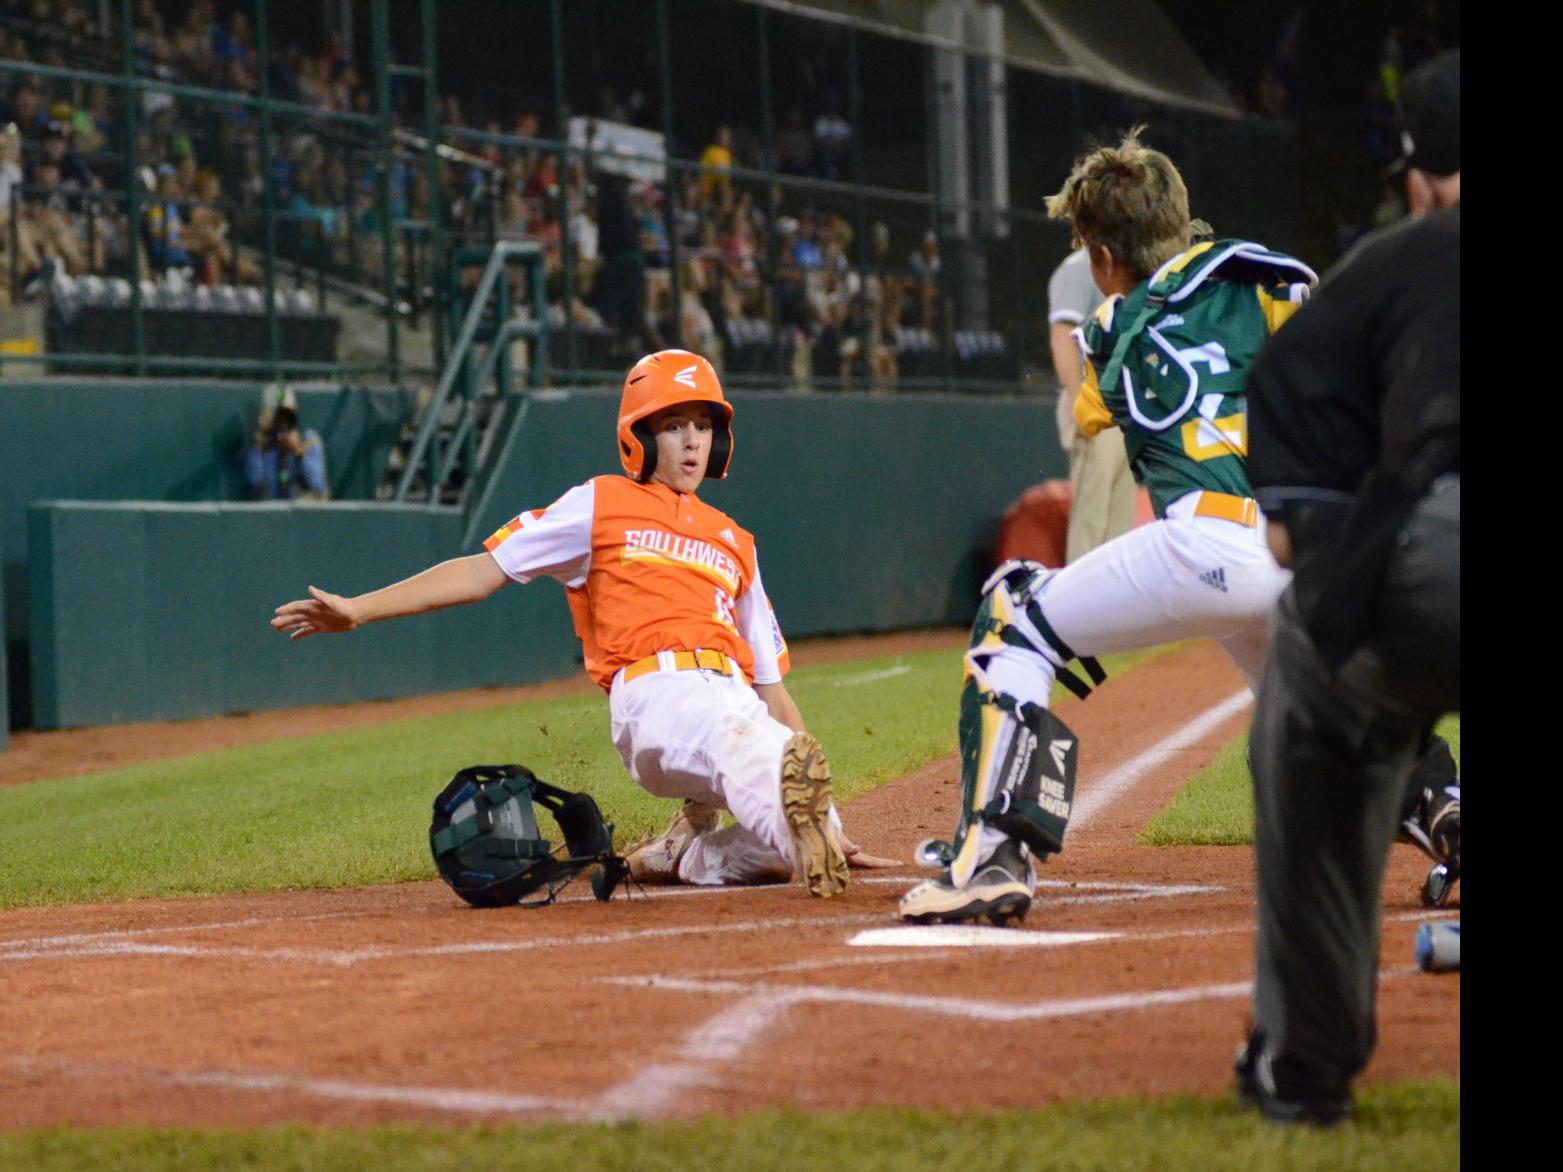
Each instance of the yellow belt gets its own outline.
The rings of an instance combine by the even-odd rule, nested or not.
[[[713,650],[697,650],[692,652],[680,651],[672,653],[673,664],[671,670],[710,670],[733,676],[741,680],[745,677],[737,662],[720,652]],[[627,683],[645,674],[663,669],[661,658],[655,654],[629,664],[623,670],[623,681]]]
[[[1228,494],[1206,491],[1201,493],[1194,511],[1195,516],[1212,517],[1229,521],[1249,527],[1257,527],[1259,510],[1255,499]]]

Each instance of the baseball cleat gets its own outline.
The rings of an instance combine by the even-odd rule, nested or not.
[[[1426,788],[1412,813],[1403,819],[1399,827],[1398,841],[1416,846],[1436,863],[1451,862],[1458,870],[1460,842],[1460,785],[1456,784],[1437,790]]]
[[[808,733],[800,732],[793,735],[784,747],[780,783],[783,808],[794,844],[796,869],[811,895],[822,898],[830,898],[845,891],[849,882],[849,865],[839,834],[830,818],[832,803],[832,780],[828,763],[817,740]]]
[[[1448,863],[1437,863],[1429,872],[1424,882],[1421,893],[1422,904],[1428,907],[1443,907],[1447,904],[1454,885],[1460,878],[1460,870]]]
[[[1266,1052],[1264,1033],[1255,1027],[1237,1053],[1234,1068],[1237,1097],[1243,1105],[1257,1108],[1266,1119],[1277,1124],[1300,1124],[1329,1127],[1350,1119],[1354,1113],[1349,1080],[1322,1077],[1296,1061],[1285,1057],[1276,1059]]]
[[[679,862],[695,838],[717,827],[721,813],[717,808],[692,800],[687,800],[666,831],[643,839],[627,849],[624,856],[631,878],[642,884],[670,884],[678,882],[677,869]]]
[[[997,926],[1023,921],[1032,903],[1036,881],[1034,866],[1021,842],[1011,839],[1005,841],[977,870],[969,883],[958,887],[952,882],[948,871],[911,889],[901,900],[899,910],[904,919],[918,924],[957,923],[985,918]]]

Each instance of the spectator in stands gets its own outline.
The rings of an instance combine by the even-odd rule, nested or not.
[[[173,164],[163,163],[157,169],[155,197],[149,201],[146,210],[145,244],[151,267],[160,274],[174,268],[193,269],[196,262],[185,245],[185,215],[181,205],[185,194],[179,185],[177,169]]]
[[[819,269],[823,263],[823,254],[816,237],[816,221],[812,210],[804,209],[798,220],[798,235],[793,244],[793,260],[805,273],[806,278],[809,270]]]
[[[815,121],[814,135],[820,176],[838,180],[846,178],[849,170],[847,156],[853,130],[835,108],[830,108]]]
[[[329,496],[323,440],[315,430],[300,428],[297,398],[293,390],[275,383],[263,392],[261,411],[244,460],[244,473],[251,500],[328,500]]]
[[[919,250],[910,257],[909,264],[916,279],[921,329],[934,329],[941,267],[938,235],[930,230],[924,236]]]
[[[220,178],[210,169],[202,169],[195,177],[193,194],[197,202],[189,209],[189,226],[184,238],[188,249],[196,261],[196,279],[200,284],[217,285],[231,278],[236,284],[259,284],[263,276],[254,261],[239,255],[232,245],[228,218],[222,208],[223,195]]]
[[[801,110],[795,107],[789,111],[786,127],[776,135],[775,146],[777,169],[785,174],[804,175],[809,173],[812,142]]]
[[[23,278],[22,294],[26,297],[36,296],[51,276],[61,269],[74,276],[90,271],[86,249],[74,228],[61,187],[58,163],[40,156],[33,164],[26,195],[17,218],[18,260]]]
[[[713,142],[706,147],[699,161],[702,171],[700,178],[700,191],[705,200],[710,201],[718,197],[719,192],[724,199],[731,199],[732,193],[731,171],[734,163],[732,148],[732,130],[728,125],[721,125],[717,130]]]
[[[576,269],[575,282],[578,293],[585,294],[589,292],[600,261],[599,232],[595,201],[578,189],[572,191],[570,197],[571,214],[570,225],[570,242],[576,254]]]
[[[599,238],[603,261],[593,289],[596,306],[604,319],[617,333],[617,350],[622,355],[653,352],[663,348],[645,313],[646,295],[645,262],[640,221],[631,204],[628,180],[621,176],[605,174],[599,188]]]
[[[35,83],[29,78],[24,77],[16,86],[11,97],[10,121],[16,125],[25,139],[37,139],[46,132],[49,119],[43,100]]]
[[[706,356],[720,372],[722,368],[722,347],[713,319],[703,300],[706,290],[705,267],[692,258],[681,265],[681,303],[680,320],[684,347]]]
[[[22,166],[22,144],[20,131],[16,123],[12,122],[0,129],[0,218],[0,223],[7,222],[11,212],[21,201],[21,189],[25,182],[25,176]]]

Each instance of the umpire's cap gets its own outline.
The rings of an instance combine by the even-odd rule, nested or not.
[[[1440,54],[1416,69],[1405,79],[1402,90],[1404,165],[1436,176],[1448,176],[1460,172],[1460,49],[1454,49]]]

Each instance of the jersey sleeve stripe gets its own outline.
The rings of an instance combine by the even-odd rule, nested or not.
[[[1113,418],[1103,399],[1094,365],[1088,361],[1084,363],[1081,387],[1074,406],[1074,414],[1077,426],[1082,433],[1088,436],[1094,436],[1114,425]]]

